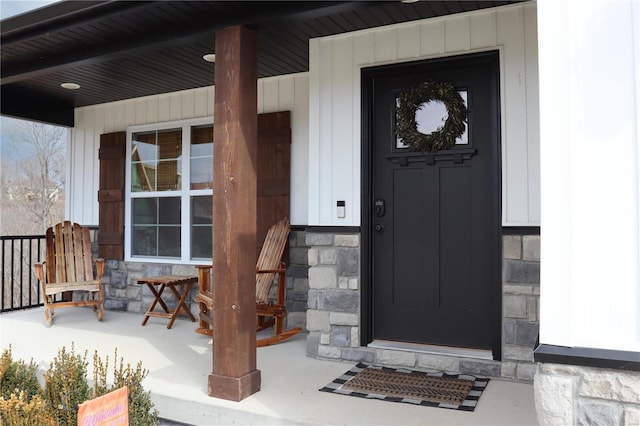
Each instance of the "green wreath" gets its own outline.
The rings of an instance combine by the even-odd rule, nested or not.
[[[468,113],[463,99],[452,84],[445,82],[436,82],[431,79],[406,89],[399,94],[398,101],[396,131],[398,136],[411,151],[420,151],[433,152],[450,148],[455,144],[455,140],[464,133]],[[416,113],[420,106],[431,101],[438,101],[443,102],[447,110],[448,116],[443,126],[428,134],[421,133],[417,130]]]

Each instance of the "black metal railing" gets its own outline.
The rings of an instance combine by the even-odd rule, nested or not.
[[[36,307],[43,305],[40,285],[35,275],[33,268],[34,263],[39,262],[44,258],[45,248],[45,235],[28,235],[26,236],[0,236],[1,242],[1,262],[2,284],[0,291],[0,312],[5,312]]]

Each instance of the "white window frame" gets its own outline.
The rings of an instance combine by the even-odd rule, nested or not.
[[[204,125],[213,125],[212,117],[204,118],[157,123],[133,126],[127,128],[126,158],[125,165],[125,228],[124,239],[125,261],[152,263],[173,263],[199,265],[212,263],[211,259],[191,259],[191,196],[213,195],[213,189],[190,189],[191,169],[191,128]],[[132,200],[136,198],[158,198],[158,192],[137,192],[132,197],[131,184],[131,167],[132,137],[134,133],[182,128],[182,189],[173,191],[161,191],[163,196],[181,197],[181,258],[167,257],[133,256],[131,252],[132,224]]]

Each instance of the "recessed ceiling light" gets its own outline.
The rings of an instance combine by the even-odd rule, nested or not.
[[[61,86],[62,87],[66,89],[72,90],[76,90],[80,88],[80,85],[75,83],[62,83]]]
[[[406,4],[418,2],[420,0],[401,0],[401,2]]]
[[[211,54],[207,54],[203,55],[203,59],[208,62],[215,62],[215,56],[217,55],[209,53]]]

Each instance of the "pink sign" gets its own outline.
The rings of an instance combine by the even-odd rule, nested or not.
[[[128,399],[128,388],[125,386],[114,391],[89,401],[87,401],[79,405],[78,416],[78,426],[129,426]]]

